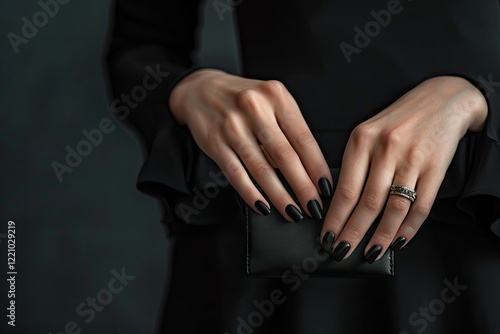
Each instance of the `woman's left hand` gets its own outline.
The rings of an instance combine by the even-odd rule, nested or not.
[[[320,235],[324,248],[329,250],[335,260],[340,261],[350,255],[357,246],[385,205],[383,216],[375,232],[364,251],[366,259],[369,263],[379,259],[392,244],[394,248],[400,248],[413,238],[429,213],[446,172],[456,151],[458,143],[468,130],[479,131],[483,128],[487,115],[487,104],[483,94],[468,81],[458,77],[446,76],[428,79],[407,93],[383,111],[356,127],[350,137],[344,153],[340,175],[335,192]],[[414,203],[402,196],[389,195],[391,185],[401,185],[415,189],[418,194]]]

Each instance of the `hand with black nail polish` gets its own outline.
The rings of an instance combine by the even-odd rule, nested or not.
[[[332,247],[335,240],[335,235],[331,232],[327,232],[323,237],[321,245],[323,250],[329,254],[330,255],[334,254],[333,253],[333,249]]]
[[[261,201],[259,200],[254,203],[255,207],[262,215],[266,216],[270,214],[271,212],[270,208],[264,203]]]
[[[256,211],[264,215],[275,209],[287,220],[300,221],[303,213],[318,220],[323,218],[321,196],[331,196],[332,177],[329,168],[317,142],[304,119],[294,98],[281,82],[274,80],[265,81],[246,78],[213,69],[204,68],[193,72],[178,82],[172,90],[169,102],[170,110],[175,120],[180,124],[187,126],[200,149],[216,162],[234,188],[245,202]],[[276,173],[276,168],[280,171],[297,199],[297,203],[286,189]],[[255,186],[254,181],[258,184],[263,193]]]
[[[319,189],[322,196],[327,198],[331,197],[333,192],[331,183],[330,182],[328,179],[323,177],[318,182]]]
[[[333,258],[338,262],[342,261],[350,250],[351,246],[348,242],[342,241],[336,246],[332,255]]]
[[[353,253],[379,216],[381,217],[363,252],[368,263],[374,263],[387,249],[398,250],[412,240],[430,213],[439,189],[457,149],[459,143],[468,131],[479,132],[485,127],[488,111],[488,104],[484,95],[469,80],[456,76],[438,76],[427,78],[378,113],[360,123],[352,130],[343,154],[340,173],[330,205],[325,217],[320,236],[327,231],[331,231],[346,244],[338,244],[334,254],[335,259],[348,257]],[[320,180],[322,193],[328,193],[326,182]]]
[[[287,214],[291,217],[293,221],[297,223],[303,219],[303,215],[301,213],[296,207],[291,204],[287,206],[285,210]]]
[[[322,220],[323,218],[322,209],[318,201],[314,200],[311,200],[307,203],[307,207],[313,218],[317,220]]]
[[[370,264],[372,264],[382,252],[382,247],[379,245],[373,245],[366,254],[365,257],[366,261]]]
[[[393,251],[397,251],[403,247],[406,242],[406,238],[401,236],[395,239],[395,240],[390,247]]]

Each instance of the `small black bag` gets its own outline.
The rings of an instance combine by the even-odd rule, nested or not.
[[[253,277],[283,278],[291,274],[299,267],[311,277],[394,277],[394,253],[390,248],[379,261],[369,264],[364,259],[364,250],[380,220],[379,216],[361,242],[350,257],[339,262],[332,259],[321,247],[319,241],[319,234],[323,223],[306,216],[298,223],[287,222],[274,207],[271,207],[271,213],[267,216],[260,215],[246,205],[243,205],[243,213],[246,226],[247,244],[246,262],[247,266],[247,274]],[[284,179],[280,174],[281,180],[294,199],[297,199]],[[338,179],[339,169],[331,169],[334,180]],[[328,210],[330,200],[324,202],[324,213]]]

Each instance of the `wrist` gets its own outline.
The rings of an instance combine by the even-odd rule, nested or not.
[[[483,93],[476,87],[469,83],[470,87],[470,102],[468,105],[471,110],[471,119],[469,125],[468,130],[474,132],[478,132],[482,130],[485,126],[488,113],[488,105],[485,97]]]
[[[188,107],[188,101],[192,98],[193,94],[201,85],[201,81],[211,76],[223,74],[224,72],[217,70],[204,68],[191,73],[178,82],[173,88],[169,97],[169,107],[172,115],[179,124],[184,125],[188,123],[189,115],[191,108]]]
[[[487,102],[481,91],[469,81],[460,77],[450,77],[453,78],[456,91],[457,101],[457,108],[464,113],[464,118],[466,121],[466,130],[474,132],[478,132],[483,129],[486,121],[488,110]]]
[[[430,85],[429,88],[435,91],[446,103],[449,107],[450,117],[459,117],[463,135],[466,131],[479,132],[484,128],[488,112],[488,107],[487,102],[482,92],[469,81],[461,77],[453,76],[442,76],[433,78],[428,80]]]

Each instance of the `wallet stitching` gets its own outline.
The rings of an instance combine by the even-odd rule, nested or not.
[[[249,262],[250,256],[249,252],[250,246],[250,242],[249,223],[249,217],[248,210],[249,210],[247,206],[245,206],[245,213],[246,231],[246,235],[247,239],[246,246],[246,268],[247,274],[250,274],[250,266]]]
[[[393,258],[394,252],[391,250],[389,254],[390,264],[390,272],[391,276],[394,276],[394,265]]]

